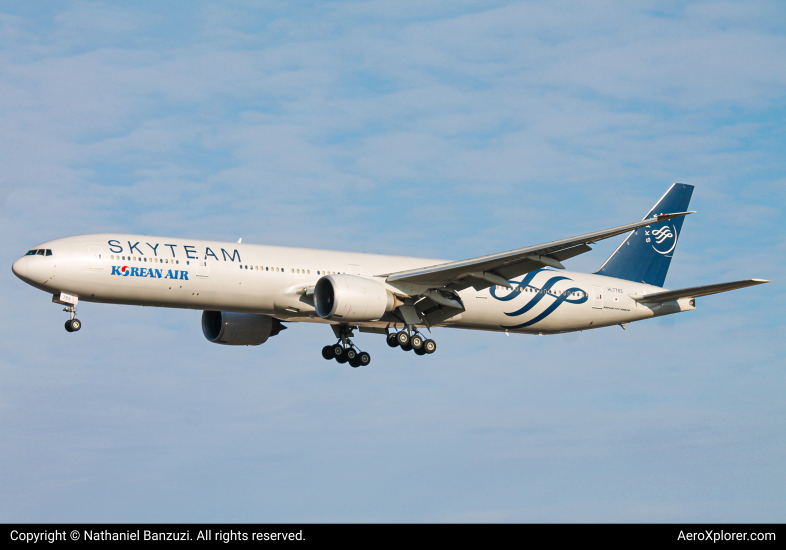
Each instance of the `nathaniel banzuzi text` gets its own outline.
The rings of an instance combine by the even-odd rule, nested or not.
[[[188,541],[192,540],[190,531],[172,532],[141,530],[121,532],[101,531],[91,531],[85,530],[83,540],[88,541]]]

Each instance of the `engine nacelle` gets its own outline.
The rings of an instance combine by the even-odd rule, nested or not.
[[[203,335],[211,342],[228,345],[259,345],[264,343],[270,336],[274,336],[286,328],[279,320],[262,314],[237,313],[212,311],[203,311],[202,322]]]
[[[395,298],[380,282],[358,276],[342,274],[338,275],[331,274],[322,277],[317,281],[314,292],[314,304],[318,315],[325,319],[344,322],[369,321],[379,319],[386,313],[395,310]]]

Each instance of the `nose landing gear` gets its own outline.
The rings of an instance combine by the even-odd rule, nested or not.
[[[69,332],[75,332],[81,330],[81,321],[75,318],[76,308],[74,305],[68,305],[62,310],[70,313],[70,319],[65,322],[65,330]]]

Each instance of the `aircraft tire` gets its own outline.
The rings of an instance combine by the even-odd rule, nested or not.
[[[333,357],[338,360],[338,358],[346,356],[345,355],[345,350],[343,346],[339,344],[335,344],[337,345],[332,346]]]
[[[75,332],[80,330],[81,328],[81,321],[77,319],[73,319],[72,321],[71,319],[71,330]]]
[[[325,346],[322,350],[322,354],[323,358],[327,360],[331,360],[335,358],[335,356],[333,352],[333,346]]]
[[[73,332],[73,329],[71,325],[71,321],[70,319],[65,322],[65,330],[68,332]]]
[[[436,342],[431,339],[427,339],[423,344],[423,348],[427,354],[431,354],[435,352],[436,350]]]
[[[338,363],[343,364],[347,362],[348,360],[345,353],[340,356],[338,356],[335,358]]]
[[[411,347],[416,351],[422,348],[424,341],[422,337],[418,334],[416,334],[411,337],[410,342]]]
[[[399,345],[403,348],[405,345],[409,345],[410,341],[410,337],[408,333],[405,331],[401,331],[396,334],[396,337]]]
[[[413,350],[412,346],[408,343],[408,344],[400,346],[402,350],[407,351],[411,351]]]
[[[351,367],[356,368],[360,367],[361,365],[358,355],[348,361]]]
[[[348,348],[350,349],[347,349],[345,354],[348,360],[351,361],[356,358],[358,354],[357,352],[358,351],[353,348]]]
[[[370,362],[371,358],[369,353],[365,352],[361,352],[358,356],[358,361],[361,367],[362,366],[366,366],[371,363]]]
[[[393,334],[388,334],[386,340],[388,345],[392,348],[398,347],[399,343],[397,339],[397,333],[391,333]]]
[[[414,351],[417,355],[421,356],[426,354],[427,353],[425,349],[422,347],[420,348],[415,348]]]

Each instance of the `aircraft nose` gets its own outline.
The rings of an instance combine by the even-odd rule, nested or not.
[[[27,258],[23,257],[15,261],[12,267],[12,270],[16,276],[23,280],[27,278],[28,272],[28,263]]]

